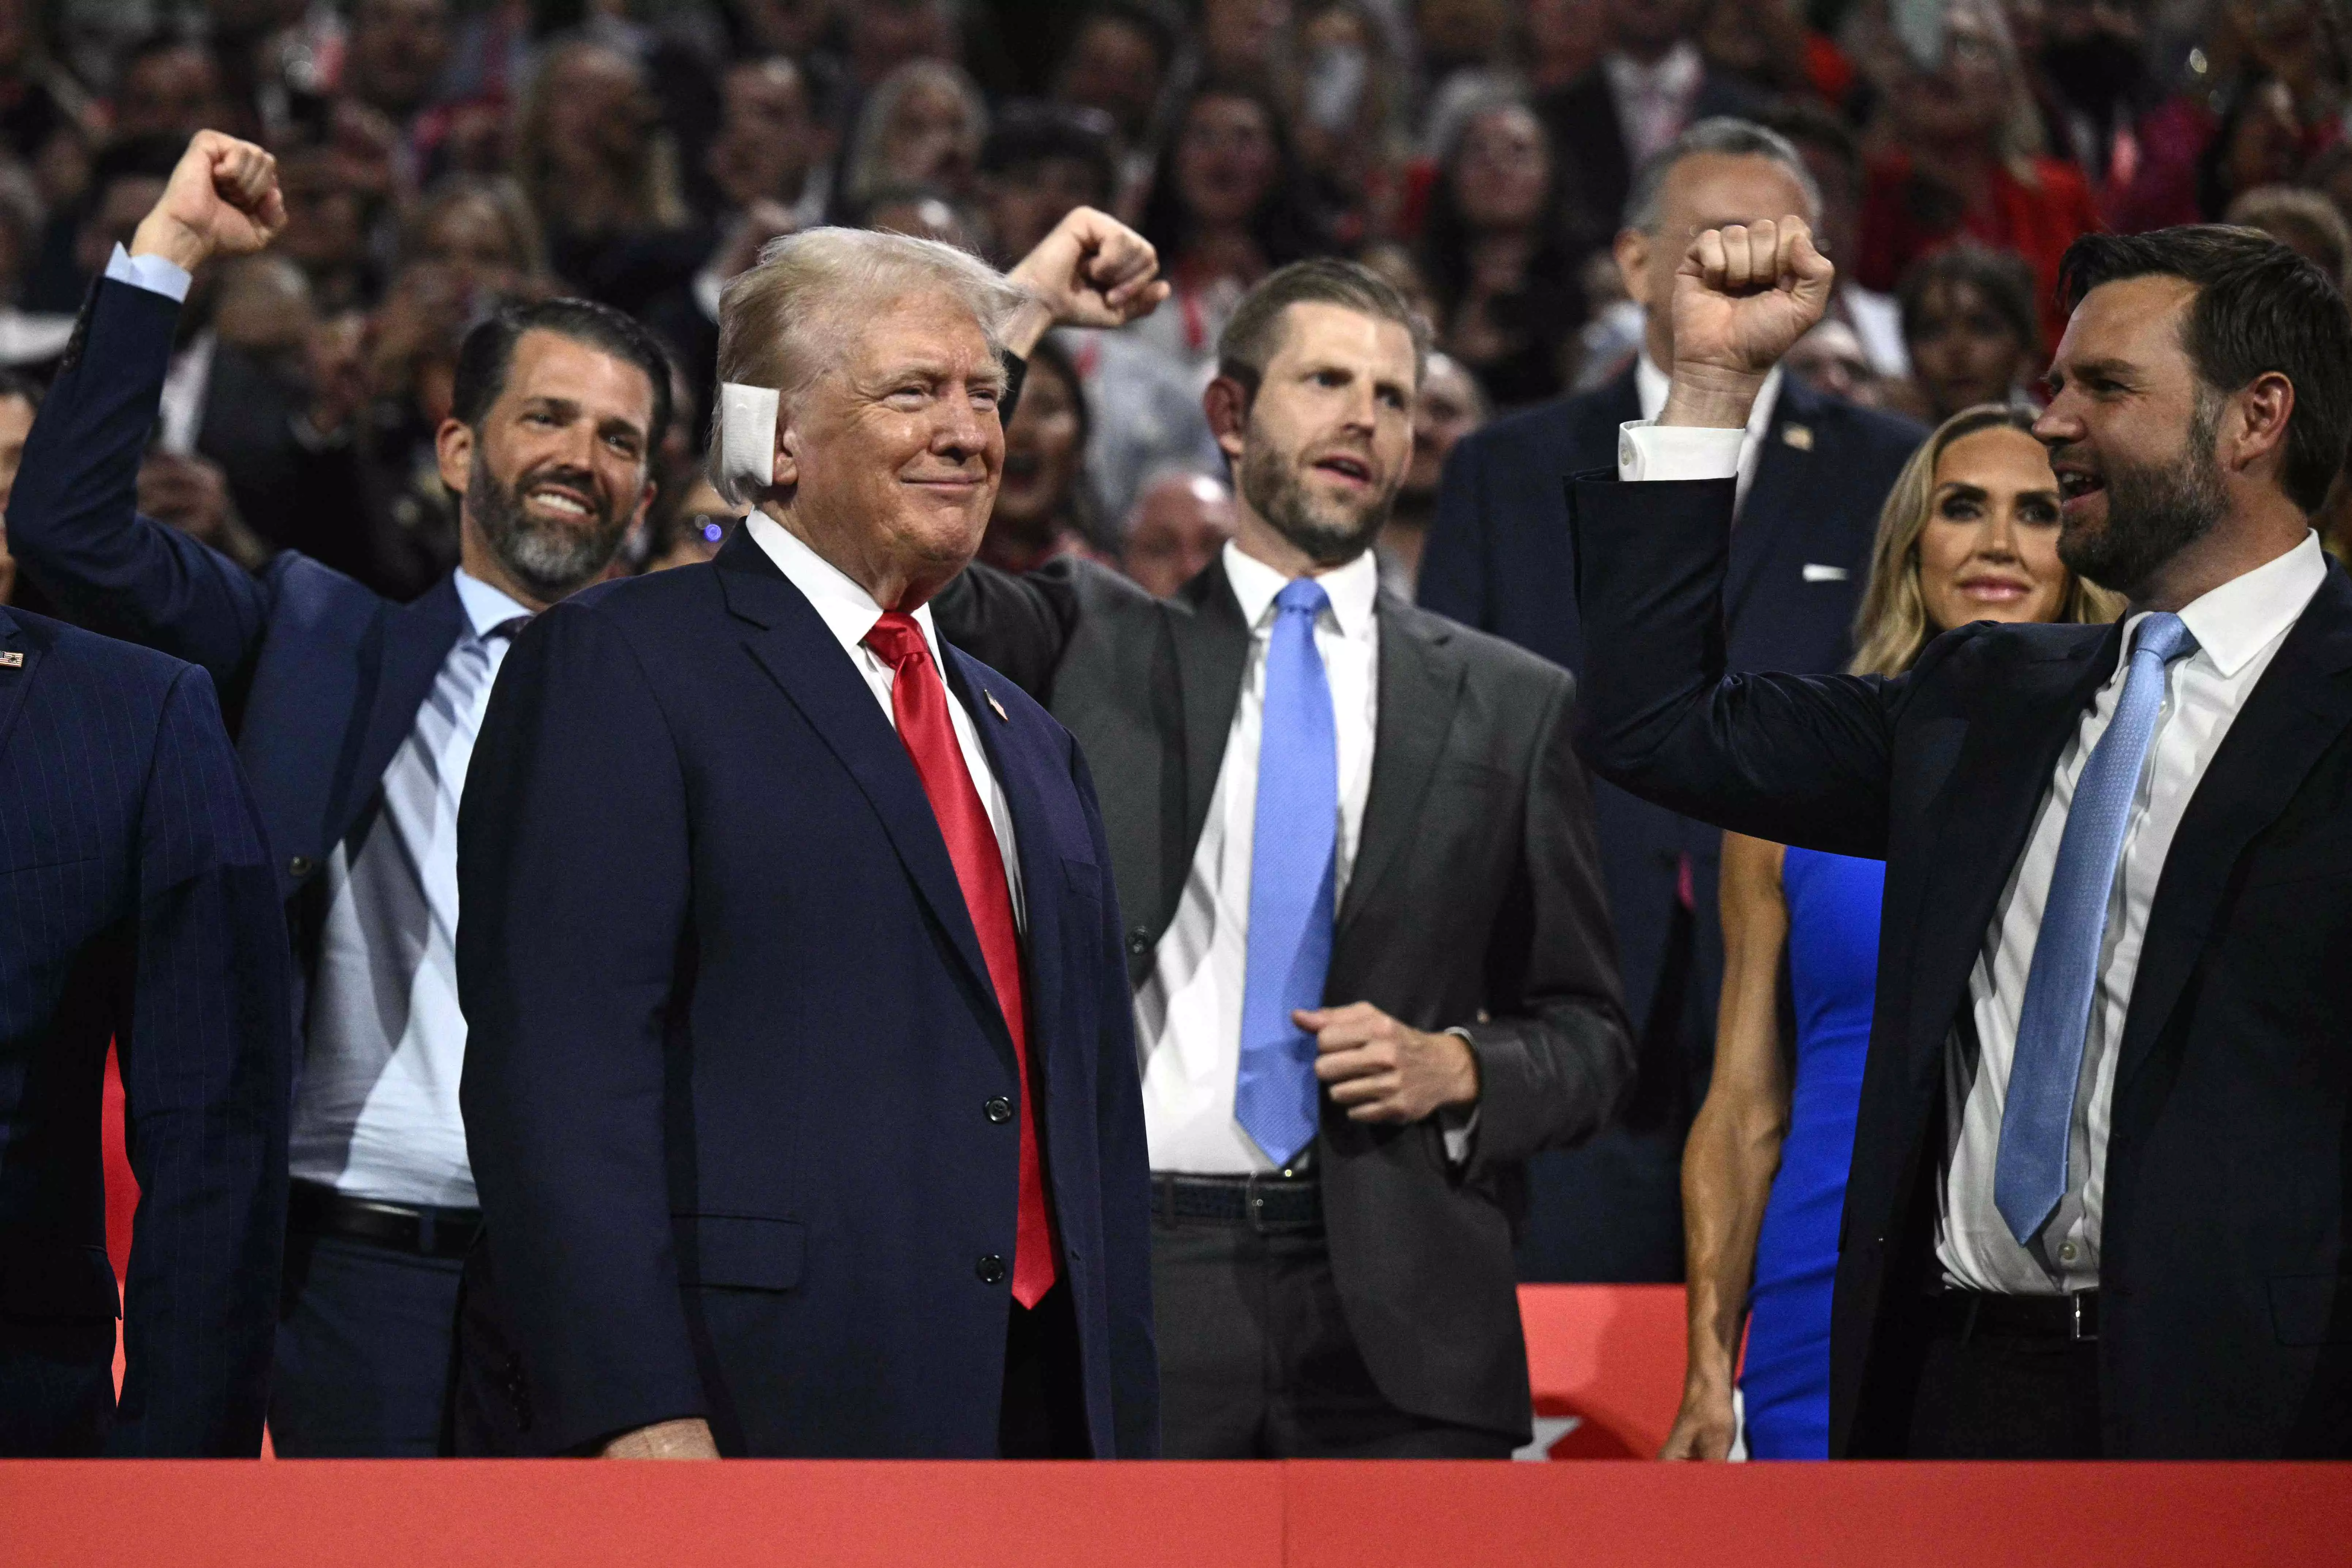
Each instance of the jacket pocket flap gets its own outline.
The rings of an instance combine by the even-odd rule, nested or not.
[[[0,1254],[0,1313],[18,1317],[93,1321],[113,1320],[120,1315],[120,1295],[109,1258],[103,1248],[68,1244],[31,1246]]]
[[[2266,1282],[2276,1339],[2283,1345],[2307,1345],[2352,1343],[2352,1279],[2337,1273],[2271,1277]]]
[[[681,1282],[727,1288],[783,1291],[796,1287],[803,1279],[805,1258],[805,1226],[799,1222],[751,1216],[684,1215],[672,1215]]]

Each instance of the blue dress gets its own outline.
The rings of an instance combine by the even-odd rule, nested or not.
[[[1790,1121],[1759,1237],[1745,1362],[1740,1378],[1748,1451],[1754,1458],[1823,1458],[1827,1453],[1829,1333],[1837,1236],[1851,1160],[1874,998],[1885,863],[1790,847],[1785,853],[1781,879],[1789,914],[1789,971],[1797,1036]]]

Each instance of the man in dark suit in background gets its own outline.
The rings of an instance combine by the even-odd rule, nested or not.
[[[258,1452],[275,1319],[286,1188],[287,1100],[293,1056],[282,929],[263,832],[203,669],[19,610],[0,610],[0,1457],[233,1457]],[[127,1371],[119,1407],[112,1376],[118,1297],[108,1258],[100,1129],[103,1061],[110,1038],[118,1048],[127,1100],[127,1145],[141,1193],[122,1310]],[[209,173],[257,201],[267,160],[250,149]],[[41,501],[20,491],[14,515],[22,522]]]
[[[163,386],[180,297],[209,257],[257,250],[269,236],[247,192],[216,177],[224,163],[267,155],[214,132],[198,134],[128,249],[118,248],[28,444],[11,504],[11,543],[27,577],[80,624],[188,658],[207,669],[236,721],[239,752],[254,785],[294,942],[296,1014],[307,1043],[293,1117],[287,1281],[270,1394],[273,1444],[287,1456],[429,1456],[439,1445],[460,1258],[478,1223],[455,1096],[466,1031],[454,993],[455,814],[482,704],[514,630],[532,612],[600,575],[649,492],[645,457],[667,416],[667,371],[659,351],[635,323],[601,307],[559,300],[484,324],[468,342],[441,442],[444,479],[464,498],[464,565],[416,602],[400,606],[296,552],[279,553],[260,576],[135,510],[135,479]]]
[[[2352,437],[2352,317],[2335,280],[2280,245],[2241,229],[2194,227],[2075,240],[2062,268],[2073,308],[2039,424],[2063,492],[2060,552],[2069,567],[2131,601],[2118,626],[1969,626],[1937,639],[1904,677],[1725,676],[1722,626],[1737,434],[1765,371],[1822,310],[1833,277],[1796,219],[1708,232],[1690,249],[1674,300],[1678,361],[1658,428],[1629,428],[1618,480],[1578,480],[1571,498],[1590,658],[1593,765],[1630,788],[1751,836],[1887,862],[1885,932],[1837,1270],[1831,1339],[1831,1453],[1943,1458],[2342,1458],[2352,1455],[2352,1268],[2346,1248],[2347,1152],[2352,1152],[2352,976],[2342,958],[2352,911],[2352,585],[2310,529]]]
[[[1780,136],[1741,121],[1698,123],[1645,166],[1629,199],[1614,254],[1631,295],[1649,309],[1638,363],[1608,386],[1497,421],[1462,441],[1448,465],[1419,581],[1420,603],[1580,671],[1589,654],[1574,592],[1574,562],[1563,497],[1564,477],[1614,463],[1621,423],[1654,415],[1664,401],[1675,343],[1668,301],[1680,251],[1702,228],[1819,207],[1812,179],[1801,155]],[[1599,782],[1593,789],[1606,884],[1619,938],[1625,993],[1642,1053],[1637,1087],[1622,1120],[1584,1149],[1538,1160],[1522,1268],[1527,1279],[1614,1281],[1681,1279],[1680,1149],[1710,1063],[1722,958],[1716,895],[1720,834]],[[1922,432],[1914,425],[1818,393],[1776,374],[1758,400],[1740,459],[1738,517],[1727,602],[1730,668],[1827,671],[1843,667],[1881,503]]]
[[[1025,682],[1080,739],[1099,777],[1145,1058],[1144,1093],[1160,1223],[1153,1247],[1167,1452],[1173,1457],[1500,1457],[1527,1440],[1530,1400],[1510,1247],[1530,1152],[1585,1137],[1609,1116],[1632,1066],[1582,771],[1572,752],[1573,682],[1562,670],[1381,593],[1372,546],[1406,471],[1426,330],[1392,289],[1350,263],[1314,260],[1274,273],[1242,303],[1224,335],[1207,413],[1235,473],[1240,529],[1216,562],[1168,601],[1083,562],[1014,579],[975,566],[940,602],[941,626]]]
[[[1003,336],[1016,320],[1046,324],[1034,299],[964,251],[902,237],[822,227],[789,238],[722,298],[716,482],[753,512],[711,563],[609,585],[555,609],[520,642],[491,702],[462,816],[460,985],[472,1032],[462,1096],[488,1232],[469,1268],[458,1415],[459,1451],[667,1457],[1150,1458],[1159,1448],[1146,1154],[1110,853],[1077,743],[1009,680],[938,641],[926,602],[979,547],[1002,473]],[[1157,302],[1147,247],[1099,300],[1111,321]]]
[[[1570,223],[1580,241],[1575,254],[1606,245],[1617,227],[1637,171],[1696,121],[1717,116],[1755,114],[1769,101],[1761,90],[1707,64],[1695,39],[1707,6],[1699,0],[1604,0],[1609,49],[1583,76],[1538,98],[1535,105],[1566,183]]]

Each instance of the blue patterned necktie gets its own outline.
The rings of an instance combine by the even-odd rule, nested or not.
[[[2148,615],[2137,627],[2126,677],[2114,714],[2080,775],[2064,826],[2032,955],[2005,1100],[1995,1175],[1995,1205],[2020,1245],[2028,1245],[2057,1209],[2069,1185],[2069,1142],[2078,1083],[2114,884],[2126,828],[2166,690],[2168,664],[2196,650],[2197,642],[2179,616],[2161,612]]]
[[[1262,731],[1254,821],[1245,971],[1235,1110],[1236,1120],[1275,1164],[1286,1167],[1312,1141],[1319,1120],[1315,1038],[1295,1026],[1290,1013],[1320,1006],[1332,946],[1339,805],[1336,727],[1327,677],[1314,637],[1318,616],[1329,602],[1321,585],[1302,577],[1278,593],[1265,663]]]

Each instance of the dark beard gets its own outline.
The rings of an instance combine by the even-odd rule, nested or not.
[[[499,564],[535,598],[551,605],[593,582],[605,570],[617,552],[628,526],[628,514],[613,507],[591,474],[576,469],[547,467],[525,473],[512,488],[499,484],[488,471],[481,447],[476,444],[465,505]],[[523,507],[521,491],[548,479],[563,479],[587,496],[597,510],[578,527],[536,519]]]
[[[1270,442],[1253,439],[1240,468],[1239,486],[1244,499],[1258,515],[1319,567],[1329,568],[1348,563],[1369,548],[1386,522],[1393,501],[1393,493],[1381,498],[1352,520],[1317,500],[1306,489],[1291,454],[1280,451]]]
[[[2225,508],[2221,472],[2213,451],[2221,404],[2200,394],[2181,455],[2164,468],[2136,465],[2105,467],[2106,520],[2104,529],[2095,537],[2072,529],[2062,530],[2058,551],[2063,563],[2075,574],[2137,603],[2158,570],[2216,526]]]

